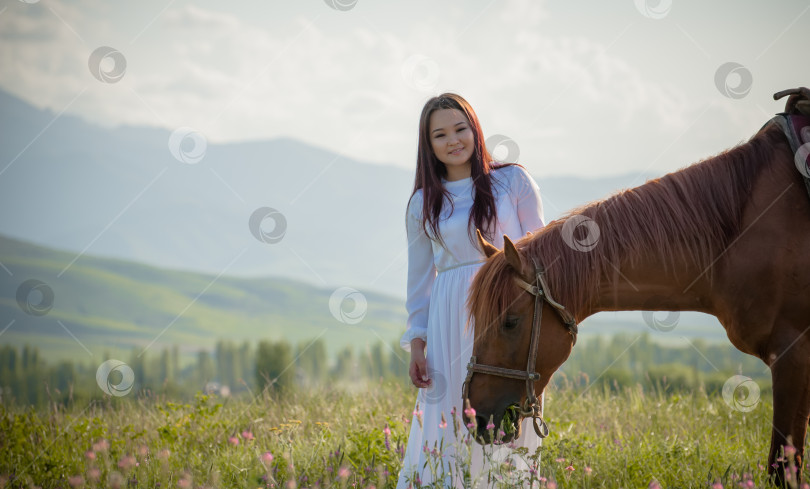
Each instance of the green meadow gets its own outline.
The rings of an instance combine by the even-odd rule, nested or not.
[[[83,487],[310,488],[327,487],[382,488],[395,486],[412,414],[415,391],[394,382],[369,383],[363,389],[333,388],[257,393],[237,399],[199,394],[189,402],[173,402],[157,394],[117,398],[111,397],[85,404],[50,405],[46,410],[3,407],[0,413],[0,487]],[[599,388],[567,381],[546,393],[546,418],[552,433],[537,453],[522,455],[537,471],[517,473],[495,458],[486,475],[469,482],[467,487],[523,487],[594,488],[768,487],[765,462],[770,433],[771,399],[764,394],[749,412],[741,412],[718,394],[708,394],[700,388],[690,392],[671,392],[664,386],[644,389],[640,384],[615,391],[606,386]]]

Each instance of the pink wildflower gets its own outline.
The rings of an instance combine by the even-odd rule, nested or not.
[[[565,458],[556,458],[555,460],[556,462],[561,463],[565,462]]]
[[[495,425],[491,422],[489,422],[486,427],[487,430],[491,430],[495,428]]]
[[[390,443],[390,436],[391,432],[390,427],[386,424],[385,428],[383,429],[384,437],[384,441],[386,449],[390,451],[391,450]]]
[[[270,453],[269,451],[262,454],[261,458],[264,463],[269,464],[273,462],[274,457],[271,452]]]
[[[68,478],[68,482],[70,486],[75,488],[83,486],[85,482],[84,478],[80,475],[76,475]]]
[[[105,439],[101,439],[93,445],[93,451],[96,452],[103,452],[109,449],[111,447],[110,446],[109,442]]]
[[[118,466],[122,471],[127,471],[131,469],[136,466],[137,463],[136,458],[130,455],[126,455],[118,462]]]
[[[235,446],[239,444],[239,439],[235,436],[231,436],[228,440],[229,443]]]
[[[790,457],[792,457],[796,452],[796,448],[791,445],[787,445],[783,447],[785,456]]]
[[[465,417],[466,416],[471,419],[474,419],[476,414],[475,408],[469,407],[464,410]]]
[[[87,476],[90,481],[94,482],[98,481],[98,480],[100,476],[100,469],[93,467],[94,468],[90,468],[87,472]]]
[[[711,488],[714,489],[724,489],[724,488],[721,482],[718,481],[713,484],[712,484]]]
[[[657,480],[653,479],[654,480],[651,480],[648,486],[648,489],[661,489],[661,487]]]
[[[90,450],[89,450],[85,452],[85,456],[88,460],[92,460],[91,461],[96,459],[96,455],[94,451]]]
[[[350,476],[350,472],[348,468],[344,467],[341,467],[338,471],[338,477],[342,479],[346,479]]]
[[[584,469],[584,472],[587,474],[585,475],[590,475],[592,472],[592,468],[588,466],[587,465]]]
[[[576,469],[572,466],[574,465],[570,465],[566,467],[565,470],[570,471],[568,472],[572,472]]]

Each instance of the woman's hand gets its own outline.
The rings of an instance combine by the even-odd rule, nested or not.
[[[431,381],[428,376],[425,353],[425,348],[426,344],[424,340],[420,338],[414,338],[411,342],[411,358],[409,370],[409,374],[413,384],[419,388],[425,388],[431,385]]]

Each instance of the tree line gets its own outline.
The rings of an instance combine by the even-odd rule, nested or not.
[[[317,388],[325,384],[358,384],[372,379],[407,380],[409,355],[400,348],[398,342],[387,344],[380,342],[361,348],[345,347],[330,360],[325,342],[320,338],[293,344],[285,340],[236,343],[228,340],[219,340],[211,351],[203,349],[193,354],[193,358],[181,357],[179,345],[168,347],[153,355],[143,354],[141,349],[133,349],[127,358],[117,359],[131,370],[133,382],[126,396],[140,393],[164,395],[171,398],[190,399],[200,390],[230,396],[267,389],[281,392],[294,386],[302,388]],[[26,345],[20,349],[10,345],[0,346],[0,403],[41,406],[48,402],[63,403],[101,399],[106,394],[98,384],[97,377],[101,364],[111,359],[109,352],[91,362],[64,361],[48,365],[37,348]],[[116,368],[103,379],[113,385],[120,385],[124,378],[121,368]]]
[[[359,385],[369,381],[390,380],[408,385],[409,354],[400,348],[398,342],[387,344],[380,342],[360,348],[345,347],[330,358],[323,339],[313,339],[293,345],[285,340],[235,343],[229,340],[219,340],[212,350],[200,350],[191,357],[181,355],[179,345],[168,347],[151,356],[135,348],[127,359],[119,359],[131,370],[133,382],[125,397],[144,395],[157,395],[180,399],[191,399],[197,391],[206,391],[225,396],[250,395],[266,389],[279,393],[291,388],[317,389],[325,385]],[[597,384],[611,390],[639,384],[670,390],[694,389],[703,386],[708,391],[719,391],[730,376],[737,374],[749,375],[766,388],[770,378],[761,361],[738,351],[730,345],[693,340],[684,346],[667,346],[653,341],[647,333],[635,336],[592,337],[578,343],[570,357],[553,379],[554,384],[585,388]],[[25,346],[20,349],[7,345],[0,347],[0,403],[41,406],[49,402],[59,403],[82,402],[104,398],[105,394],[97,379],[100,365],[111,358],[108,354],[87,363],[65,361],[48,365],[36,347]],[[125,379],[120,368],[103,378],[115,386]]]

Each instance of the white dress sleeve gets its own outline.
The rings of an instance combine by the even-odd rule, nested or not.
[[[410,341],[415,338],[426,340],[431,291],[437,272],[434,262],[432,243],[423,230],[420,217],[422,204],[421,193],[417,193],[412,198],[409,205],[407,214],[408,270],[406,309],[408,314],[407,328],[400,341],[401,347],[406,351],[410,352],[411,348]]]
[[[532,232],[545,226],[544,219],[543,208],[539,188],[534,180],[524,168],[515,165],[513,167],[513,177],[511,183],[512,194],[515,198],[518,217],[523,235],[528,232]]]

